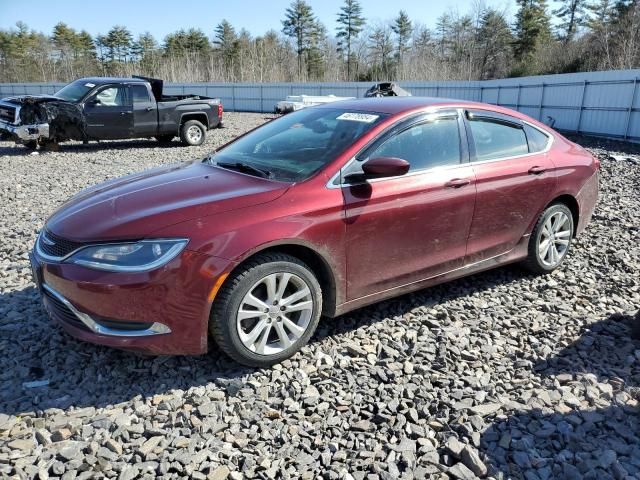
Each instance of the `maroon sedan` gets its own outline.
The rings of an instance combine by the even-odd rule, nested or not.
[[[302,110],[271,122],[231,142],[206,159],[156,169],[107,182],[79,193],[52,215],[38,237],[32,257],[35,277],[48,313],[72,335],[91,342],[155,354],[199,354],[207,351],[210,336],[229,356],[246,365],[267,366],[289,357],[310,339],[322,314],[331,318],[365,305],[510,262],[522,262],[538,274],[555,270],[566,257],[573,238],[586,227],[598,196],[598,161],[585,150],[531,118],[511,110],[483,104],[450,100],[407,97],[348,101]]]

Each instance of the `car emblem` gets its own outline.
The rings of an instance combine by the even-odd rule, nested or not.
[[[43,233],[41,238],[44,243],[50,246],[52,246],[56,244],[56,243],[49,238],[47,237],[45,233]]]

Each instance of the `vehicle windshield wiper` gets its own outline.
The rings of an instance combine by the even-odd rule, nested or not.
[[[268,170],[259,168],[247,163],[241,162],[215,162],[214,165],[224,168],[238,171],[249,174],[252,174],[260,177],[269,179],[273,177],[273,173]]]

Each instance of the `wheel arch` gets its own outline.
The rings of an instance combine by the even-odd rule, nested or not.
[[[543,210],[543,211],[550,207],[551,205],[559,203],[564,204],[571,211],[573,220],[573,234],[574,238],[576,235],[580,217],[580,209],[579,204],[575,196],[568,193],[564,193],[555,197],[552,201],[547,204]]]
[[[204,112],[193,112],[191,113],[185,113],[181,116],[180,123],[180,128],[188,121],[192,120],[196,120],[203,124],[207,130],[209,127],[209,120],[207,114]]]
[[[335,316],[336,308],[339,296],[338,288],[338,284],[334,270],[327,258],[316,249],[306,244],[292,241],[285,241],[281,243],[264,245],[248,252],[239,259],[224,281],[221,286],[225,284],[242,265],[254,258],[258,255],[268,253],[281,253],[290,255],[300,260],[309,266],[320,284],[323,294],[323,306],[322,311],[323,315],[330,317]]]

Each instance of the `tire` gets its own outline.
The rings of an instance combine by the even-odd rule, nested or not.
[[[175,135],[168,134],[166,135],[159,135],[154,138],[161,144],[165,145],[171,143]]]
[[[23,143],[24,147],[29,150],[33,151],[37,150],[38,146],[38,142],[36,141],[28,141]]]
[[[196,120],[189,120],[182,125],[180,131],[180,137],[183,144],[190,146],[197,146],[203,144],[206,139],[206,129],[204,125],[200,122]],[[199,134],[194,132],[199,131]]]
[[[574,222],[572,213],[566,205],[561,203],[557,203],[550,206],[542,213],[533,229],[529,242],[527,258],[524,262],[525,267],[535,273],[542,274],[550,273],[561,265],[569,252],[574,232]],[[549,247],[545,249],[544,244],[547,239]]]
[[[234,360],[241,364],[252,367],[268,367],[289,358],[308,342],[317,327],[322,312],[322,291],[317,279],[309,267],[298,259],[289,255],[277,253],[261,254],[250,260],[229,277],[217,295],[212,308],[209,324],[210,334],[221,349]],[[281,299],[285,305],[288,298],[295,298],[291,302],[297,309],[282,316],[282,311],[288,307],[271,302],[265,303],[270,299]],[[276,294],[269,296],[267,288],[267,279],[275,279],[272,290]],[[285,278],[285,288],[282,294],[277,296]],[[246,318],[238,320],[241,307]],[[297,299],[294,295],[305,295]],[[254,298],[258,298],[260,303],[255,302]],[[251,292],[253,298],[248,297]]]

